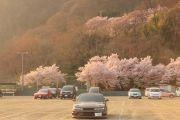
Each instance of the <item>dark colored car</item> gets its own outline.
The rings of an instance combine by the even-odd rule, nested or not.
[[[67,85],[63,86],[62,90],[61,88],[60,96],[61,100],[63,98],[70,98],[75,99],[76,97],[76,89],[74,85]]]
[[[46,99],[54,97],[53,96],[50,90],[48,89],[40,89],[38,92],[34,93],[34,99],[40,98],[41,99]]]
[[[90,93],[101,93],[101,91],[100,87],[90,87],[89,92]]]
[[[0,91],[0,97],[4,96],[3,95],[3,93],[1,89]]]
[[[80,94],[77,99],[75,104],[73,106],[72,117],[77,118],[107,118],[107,106],[106,101],[107,103],[108,99],[105,99],[103,95],[99,93],[82,93],[84,94]]]

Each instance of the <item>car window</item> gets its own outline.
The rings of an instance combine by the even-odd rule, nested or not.
[[[104,102],[104,98],[103,95],[97,95],[87,94],[83,94],[85,95],[81,95],[77,98],[77,102]]]
[[[39,92],[48,92],[48,89],[40,89]]]
[[[73,87],[71,86],[65,86],[61,89],[64,91],[73,91]]]
[[[91,93],[99,93],[99,89],[97,88],[92,88],[88,91]]]
[[[140,90],[138,89],[130,89],[130,92],[140,92]]]
[[[154,92],[160,92],[160,89],[152,89],[149,91]]]

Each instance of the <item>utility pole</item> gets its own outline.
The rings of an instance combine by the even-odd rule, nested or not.
[[[24,88],[24,55],[27,55],[28,54],[27,50],[26,52],[18,52],[17,55],[18,53],[21,57],[21,71],[22,69],[21,73],[21,77],[22,87],[21,89],[23,92]]]

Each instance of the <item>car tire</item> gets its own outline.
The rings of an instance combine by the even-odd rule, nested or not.
[[[174,98],[174,95],[171,95],[168,97],[173,98]]]

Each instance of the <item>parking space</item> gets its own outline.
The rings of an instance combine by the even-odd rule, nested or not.
[[[72,120],[71,115],[72,108],[73,104],[73,100],[48,99],[50,100],[34,100],[32,96],[25,97],[11,96],[7,97],[5,96],[2,98],[0,98],[0,120]],[[161,100],[150,100],[144,97],[143,99],[128,99],[128,97],[108,97],[110,101],[108,103],[108,120],[180,120],[180,97],[172,98],[164,98]]]

